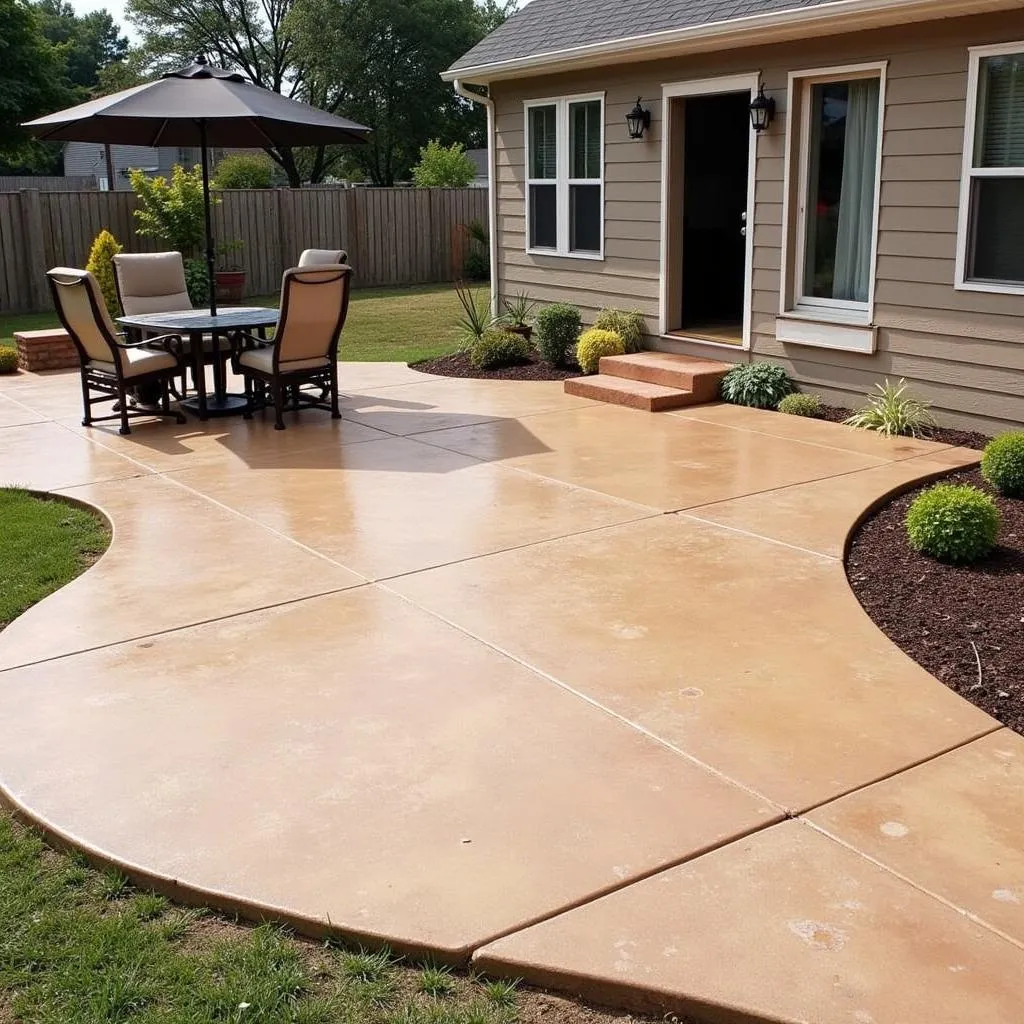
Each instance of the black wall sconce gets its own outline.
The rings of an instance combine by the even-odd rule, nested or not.
[[[650,128],[651,120],[651,115],[650,110],[644,109],[641,104],[641,97],[638,97],[636,105],[626,116],[629,138],[636,140],[642,139],[645,130]]]
[[[764,86],[762,82],[757,96],[750,104],[749,110],[753,129],[758,135],[768,129],[775,115],[776,104],[774,98],[766,96]]]

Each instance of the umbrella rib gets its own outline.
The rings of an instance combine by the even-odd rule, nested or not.
[[[151,148],[157,148],[160,140],[167,128],[169,123],[169,119],[164,118],[159,128],[156,132],[151,143]]]

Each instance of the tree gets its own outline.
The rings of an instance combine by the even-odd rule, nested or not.
[[[43,33],[49,41],[62,49],[66,63],[66,74],[68,83],[79,90],[82,99],[97,87],[100,70],[110,64],[125,60],[130,45],[107,10],[95,11],[79,16],[66,0],[38,0],[35,6]]]
[[[466,155],[464,146],[457,142],[448,147],[443,146],[436,140],[431,140],[426,146],[420,149],[420,161],[412,169],[413,179],[417,187],[437,187],[460,188],[466,187],[476,175],[476,168],[472,160]]]
[[[490,2],[482,7],[470,0],[296,0],[287,25],[294,41],[295,55],[310,77],[321,83],[331,109],[375,129],[367,145],[353,149],[348,157],[375,184],[388,186],[408,177],[421,147],[434,138],[444,146],[456,142],[483,143],[483,110],[457,96],[439,76],[455,60],[474,45],[512,9],[510,4]]]
[[[214,172],[215,186],[220,189],[240,189],[269,188],[273,185],[274,165],[265,155],[257,153],[234,153],[226,156],[218,162]]]
[[[37,11],[22,0],[0,0],[0,165],[9,170],[52,171],[54,153],[32,140],[19,124],[73,103],[74,97],[67,84],[64,53],[44,36]]]

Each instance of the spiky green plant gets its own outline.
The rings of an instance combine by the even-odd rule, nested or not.
[[[877,393],[869,394],[866,406],[845,421],[847,425],[880,433],[886,436],[901,436],[920,437],[936,424],[928,402],[916,398],[908,393],[909,385],[902,379],[894,384],[888,378],[883,383],[876,385]]]

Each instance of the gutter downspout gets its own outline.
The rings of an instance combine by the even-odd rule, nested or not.
[[[470,102],[485,105],[487,112],[488,186],[488,231],[490,243],[491,313],[494,318],[498,316],[498,256],[496,158],[495,131],[495,112],[494,101],[489,96],[466,89],[461,79],[455,78],[452,83],[455,93]]]

